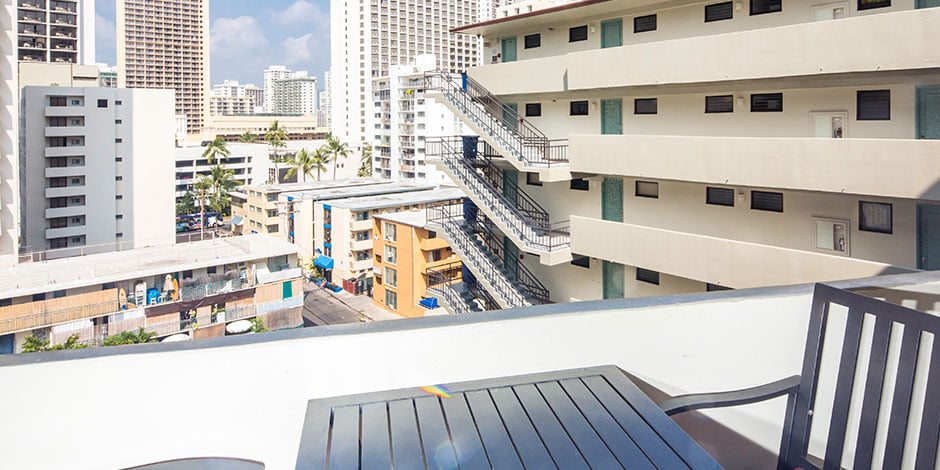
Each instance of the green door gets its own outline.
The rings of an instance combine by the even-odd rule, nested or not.
[[[918,268],[925,270],[940,270],[940,206],[932,205],[918,205]]]
[[[506,103],[502,111],[502,118],[504,123],[511,129],[517,132],[518,128],[518,104],[514,103]]]
[[[509,279],[512,281],[516,281],[518,270],[518,266],[519,250],[508,237],[504,236],[503,239],[503,264],[507,271]]]
[[[501,42],[502,46],[502,62],[513,62],[517,60],[516,36],[510,38],[503,38]]]
[[[601,48],[618,47],[623,45],[623,30],[622,19],[615,19],[613,20],[603,21],[601,24]]]
[[[921,8],[928,8],[940,6],[940,0],[917,0],[916,4],[916,8],[920,9]]]
[[[625,285],[624,266],[620,264],[604,260],[603,263],[603,299],[613,299],[624,298],[625,292]]]
[[[286,281],[282,283],[282,298],[285,299],[291,298],[293,296],[292,291],[292,281]]]
[[[623,134],[622,103],[622,99],[601,99],[601,133],[607,135],[616,135]]]
[[[940,86],[933,87],[925,87],[917,89],[917,137],[928,139],[940,139]]]
[[[614,177],[605,177],[602,184],[602,219],[608,221],[623,222],[623,179]]]
[[[504,183],[502,186],[502,192],[514,207],[516,206],[518,195],[518,171],[513,169],[503,169],[503,179]]]

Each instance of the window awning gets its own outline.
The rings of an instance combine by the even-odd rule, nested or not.
[[[234,226],[243,224],[243,220],[244,220],[242,216],[234,216],[231,220],[231,224]]]
[[[314,259],[314,265],[326,269],[332,269],[334,266],[334,260],[330,257],[323,255],[321,255]]]

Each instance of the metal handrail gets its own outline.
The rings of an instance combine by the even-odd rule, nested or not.
[[[510,279],[505,272],[509,270],[498,255],[499,249],[494,245],[496,238],[491,230],[484,231],[487,222],[484,218],[472,227],[463,219],[463,203],[443,202],[426,206],[428,224],[441,226],[452,242],[452,246],[461,254],[462,260],[478,270],[480,275],[486,279],[495,291],[494,293],[503,299],[508,307],[518,307],[533,304],[549,303],[549,292],[522,263],[516,263],[516,269],[511,271],[515,279]],[[482,235],[479,241],[487,246],[485,251],[473,238],[474,234]],[[497,256],[488,255],[488,250]]]
[[[492,155],[485,153],[491,148],[483,142],[483,152],[477,152],[482,158],[464,159],[462,149],[457,148],[457,142],[462,141],[460,137],[446,137],[437,139],[428,139],[427,155],[438,156],[453,174],[458,179],[494,213],[502,230],[519,238],[525,246],[551,251],[564,249],[570,246],[570,236],[567,230],[568,221],[553,224],[549,222],[549,213],[543,208],[516,183],[503,177],[502,171],[492,163]],[[514,194],[515,198],[510,198],[507,194]]]
[[[548,139],[542,132],[519,115],[517,111],[503,102],[484,87],[470,77],[462,77],[440,72],[434,72],[425,74],[425,89],[430,90],[437,90],[461,112],[507,149],[526,166],[550,166],[554,163],[567,163],[567,144],[552,144],[564,141]]]
[[[524,264],[516,260],[512,267],[506,265],[504,254],[499,254],[503,247],[503,240],[493,230],[493,223],[482,214],[478,214],[476,223],[468,224],[474,234],[481,236],[481,241],[489,250],[492,254],[497,255],[493,259],[494,263],[503,271],[508,271],[511,276],[510,281],[516,283],[522,287],[528,298],[538,304],[549,303],[549,291]]]

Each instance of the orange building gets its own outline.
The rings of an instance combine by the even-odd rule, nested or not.
[[[374,276],[373,299],[376,304],[403,317],[421,317],[430,309],[418,303],[424,298],[428,296],[428,272],[442,273],[450,279],[459,279],[462,265],[459,259],[444,239],[438,238],[435,232],[426,229],[426,213],[422,210],[376,215],[373,219],[373,230]]]

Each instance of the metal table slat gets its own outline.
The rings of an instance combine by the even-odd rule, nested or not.
[[[491,389],[490,393],[525,467],[531,469],[543,469],[554,468],[555,466],[541,439],[533,427],[525,411],[520,404],[511,388],[505,387]]]
[[[607,407],[608,411],[623,429],[629,430],[631,437],[649,458],[662,468],[688,468],[688,466],[675,452],[648,424],[620,395],[603,377],[585,377],[584,382],[592,391]]]
[[[483,470],[491,468],[469,409],[466,398],[463,393],[454,393],[450,399],[441,400],[447,424],[450,430],[460,469],[469,470],[479,469]]]
[[[388,430],[388,409],[385,402],[369,403],[362,405],[361,418],[362,425],[361,436],[361,468],[368,470],[385,470],[391,467],[391,453]]]
[[[565,429],[588,462],[591,467],[604,469],[621,468],[620,464],[574,404],[570,399],[557,381],[540,383],[536,385],[558,418]]]
[[[322,468],[326,466],[328,441],[331,432],[330,419],[332,411],[332,407],[323,402],[311,400],[308,404],[305,416],[305,425],[301,435],[301,444],[297,459],[296,468]]]
[[[392,439],[393,465],[397,468],[411,469],[424,468],[425,465],[415,412],[412,398],[404,400],[395,400],[388,403],[389,416]]]
[[[581,379],[568,379],[560,382],[562,386],[587,420],[625,468],[634,469],[652,469],[656,468],[645,454],[638,447],[629,435],[632,429],[622,429],[605,408],[585,385]]]
[[[420,425],[421,438],[428,467],[433,468],[457,468],[456,459],[439,400],[435,395],[415,398],[415,407]]]
[[[354,468],[359,466],[359,424],[360,414],[358,405],[335,407],[333,414],[333,422],[329,456],[329,467],[334,468]]]
[[[511,442],[508,434],[498,414],[489,394],[486,390],[467,392],[466,395],[470,409],[475,421],[491,464],[495,468],[501,469],[516,468],[523,469],[522,464]]]
[[[531,417],[533,423],[537,428],[542,440],[557,466],[563,469],[586,469],[590,468],[575,445],[565,431],[560,422],[556,418],[540,393],[533,384],[516,385],[513,388],[522,405]]]

